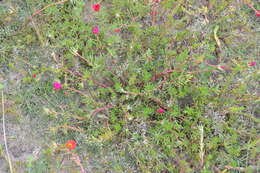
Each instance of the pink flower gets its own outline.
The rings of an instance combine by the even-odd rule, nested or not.
[[[164,109],[160,108],[155,111],[158,113],[164,113],[166,111]]]
[[[96,26],[92,29],[92,33],[96,35],[97,34],[99,34],[99,28],[100,27]]]
[[[226,67],[222,65],[220,65],[219,68],[221,69],[225,69]]]
[[[256,64],[256,62],[254,61],[250,62],[249,61],[248,66],[255,66]]]
[[[164,71],[167,73],[172,73],[174,71],[171,69]]]
[[[94,4],[93,6],[92,4],[92,9],[95,11],[99,11],[100,9],[100,4]]]
[[[114,32],[120,32],[122,30],[120,28],[116,28],[115,30],[114,28]]]
[[[35,74],[33,74],[33,78],[36,78],[38,76]]]
[[[54,89],[58,90],[62,88],[62,86],[60,82],[54,82],[53,85]]]
[[[158,13],[154,10],[153,9],[150,13],[151,16],[156,16],[157,14]]]
[[[258,17],[260,17],[260,10],[256,10],[255,16],[256,15]]]
[[[222,65],[217,65],[217,68],[220,70],[230,70],[232,69],[228,66]]]

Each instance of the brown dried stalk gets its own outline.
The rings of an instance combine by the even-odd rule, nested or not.
[[[10,172],[13,173],[13,169],[12,164],[9,153],[7,142],[6,135],[5,120],[5,116],[4,101],[4,93],[2,89],[2,119],[3,131],[4,141],[6,152],[7,157],[9,165]]]

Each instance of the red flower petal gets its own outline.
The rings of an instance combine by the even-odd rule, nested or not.
[[[100,9],[100,4],[94,4],[93,6],[92,4],[92,9],[95,11],[99,11]]]
[[[33,78],[36,78],[37,77],[36,74],[33,74]]]
[[[76,141],[72,140],[68,140],[66,143],[66,148],[70,150],[72,150],[76,148]]]

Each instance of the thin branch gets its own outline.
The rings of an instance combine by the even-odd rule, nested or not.
[[[113,108],[114,107],[116,106],[113,105],[109,105],[102,107],[95,110],[90,114],[95,115],[101,111]]]
[[[4,93],[2,89],[2,120],[3,130],[4,140],[6,152],[8,160],[10,172],[13,173],[12,163],[10,157],[8,149],[7,141],[6,136],[5,120],[5,116],[4,103]]]
[[[89,98],[89,96],[83,92],[74,88],[67,87],[69,88],[66,89],[68,89],[75,92],[80,94],[88,98]]]
[[[91,77],[86,78],[79,72],[73,72],[69,70],[65,70],[65,72],[67,72],[73,75],[74,76],[79,75],[80,77],[80,79],[85,80],[87,79],[93,81],[93,83],[100,87],[104,88],[108,88],[109,86],[106,85],[95,80]]]
[[[100,105],[94,98],[91,94],[89,95],[88,95],[81,91],[74,88],[67,87],[69,88],[66,89],[68,89],[75,92],[80,94],[86,97],[87,98],[91,98],[93,102],[96,106],[99,106]]]
[[[162,77],[163,76],[171,73],[175,71],[171,69],[168,70],[166,70],[158,74],[156,74],[150,79],[153,81],[154,81]]]
[[[84,61],[91,67],[93,67],[93,64],[92,64],[84,57],[77,52],[74,52],[74,55],[79,57]]]
[[[169,107],[165,104],[158,98],[153,96],[146,96],[145,94],[141,93],[137,93],[126,91],[122,91],[121,93],[129,95],[139,96],[143,98],[147,98],[151,100],[161,107],[167,110],[169,110]]]
[[[31,17],[35,17],[34,16],[39,14],[44,10],[52,6],[59,5],[57,4],[62,4],[68,1],[69,0],[61,0],[63,1],[54,2],[56,3],[49,4],[43,8],[34,12]]]

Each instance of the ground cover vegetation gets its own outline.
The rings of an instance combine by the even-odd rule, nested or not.
[[[120,173],[125,172],[164,173],[185,172],[259,172],[259,157],[260,71],[259,67],[260,51],[260,3],[256,0],[104,0],[97,1],[71,0],[54,1],[50,0],[1,0],[0,7],[0,84],[2,94],[2,120],[6,120],[1,128],[0,167],[1,172],[27,172],[31,173],[62,172]]]

